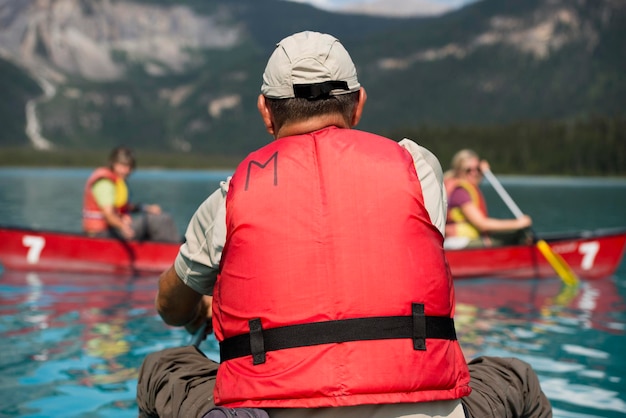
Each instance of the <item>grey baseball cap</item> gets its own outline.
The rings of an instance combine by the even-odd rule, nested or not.
[[[284,99],[298,97],[312,99],[358,91],[360,86],[354,64],[348,52],[336,38],[330,35],[309,31],[297,33],[285,38],[279,42],[269,59],[264,72],[261,91],[264,96],[275,99]]]

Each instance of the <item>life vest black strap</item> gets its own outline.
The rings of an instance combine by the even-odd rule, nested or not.
[[[315,345],[370,340],[397,339],[412,339],[414,350],[426,350],[426,339],[442,339],[457,340],[453,319],[448,317],[430,316],[424,316],[423,304],[413,304],[413,316],[398,316],[359,318],[328,321],[285,326],[269,329],[262,329],[260,319],[254,319],[250,321],[250,333],[242,334],[228,338],[220,343],[220,354],[221,362],[249,355],[253,355],[253,364],[261,364],[265,362],[265,353],[270,351]]]

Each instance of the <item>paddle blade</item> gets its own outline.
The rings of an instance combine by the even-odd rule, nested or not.
[[[537,240],[536,246],[565,284],[569,286],[574,286],[578,285],[579,281],[578,277],[564,259],[558,254],[554,252],[545,240]]]

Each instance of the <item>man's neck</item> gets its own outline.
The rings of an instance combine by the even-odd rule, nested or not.
[[[275,135],[275,139],[289,136],[306,134],[312,132],[331,126],[335,126],[341,128],[349,128],[351,127],[340,114],[334,114],[332,115],[324,115],[294,122],[289,122],[280,127],[280,128]]]

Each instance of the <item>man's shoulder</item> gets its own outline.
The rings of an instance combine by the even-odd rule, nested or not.
[[[407,150],[412,155],[415,160],[422,159],[429,163],[430,166],[435,165],[440,167],[440,163],[438,159],[431,151],[412,140],[408,138],[404,138],[398,142],[399,145]]]

